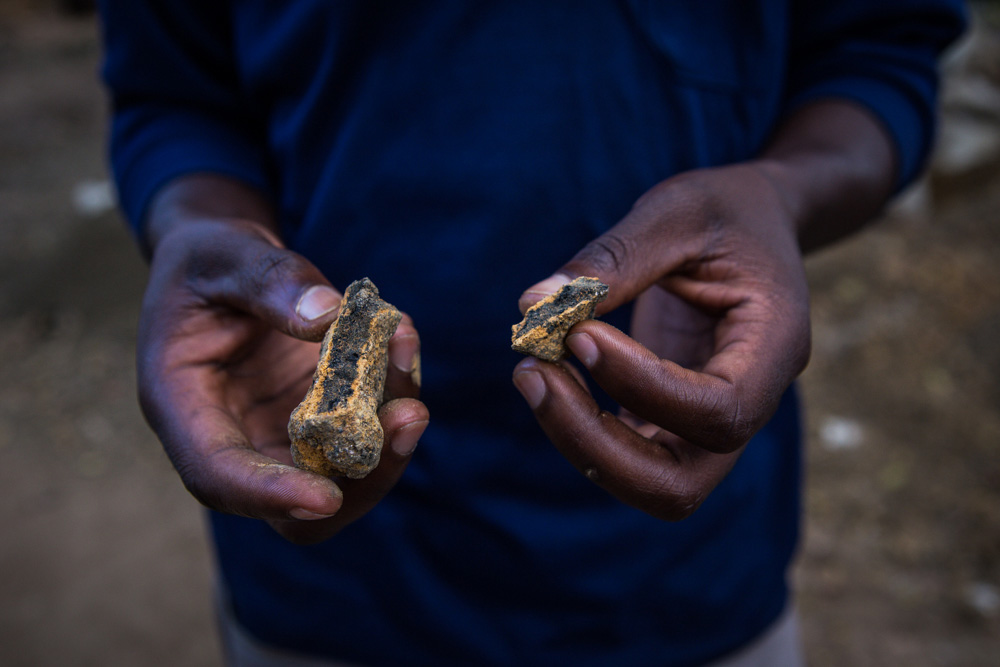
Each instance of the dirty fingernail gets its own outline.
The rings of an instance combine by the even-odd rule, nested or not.
[[[570,349],[576,358],[580,360],[586,367],[590,368],[597,362],[599,355],[599,351],[593,338],[586,334],[572,334],[566,338],[566,344]]]
[[[394,433],[390,445],[393,451],[400,456],[410,456],[415,450],[421,437],[429,422],[426,420],[423,421],[415,422],[400,429]]]
[[[522,312],[542,299],[551,295],[558,291],[561,287],[571,282],[571,277],[561,273],[556,273],[550,277],[528,288],[521,296],[519,300],[519,307]]]
[[[332,517],[332,514],[321,514],[310,511],[303,508],[294,508],[288,512],[292,518],[299,520],[311,521],[324,519]]]
[[[570,277],[562,273],[558,273],[538,283],[526,290],[525,294],[537,294],[547,296],[556,292],[563,286],[571,282]]]
[[[517,388],[533,410],[537,408],[545,397],[546,387],[544,380],[540,374],[536,371],[527,370],[516,373],[513,378],[513,382]]]
[[[326,285],[315,285],[307,290],[301,297],[296,307],[296,313],[305,320],[309,321],[317,319],[331,312],[339,307],[341,303],[341,297],[336,291]]]

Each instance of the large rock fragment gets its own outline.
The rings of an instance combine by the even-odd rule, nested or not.
[[[518,324],[512,326],[512,349],[523,354],[534,356],[547,361],[557,361],[566,356],[565,338],[570,328],[581,321],[592,317],[597,304],[607,297],[609,287],[596,278],[588,277],[578,277],[555,293],[538,302],[526,311],[524,319]]]
[[[380,459],[384,435],[376,411],[383,401],[384,387],[388,361],[388,343],[401,319],[401,312],[381,299],[377,287],[365,277],[351,284],[345,292],[340,314],[325,336],[311,387],[301,404],[293,411],[288,426],[293,461],[298,467],[328,476],[364,477],[376,467]]]

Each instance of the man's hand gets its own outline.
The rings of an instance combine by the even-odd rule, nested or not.
[[[565,367],[530,359],[519,363],[514,378],[550,439],[584,474],[627,503],[661,518],[676,519],[689,515],[728,472],[748,439],[771,417],[781,395],[806,364],[809,350],[808,294],[793,225],[768,180],[750,166],[696,172],[665,182],[645,195],[624,220],[583,249],[550,283],[530,288],[520,304],[525,308],[536,294],[578,275],[597,276],[611,287],[608,299],[599,307],[598,315],[636,299],[631,337],[594,319],[573,328],[566,344],[604,390],[625,409],[618,417],[601,411],[587,391]]]
[[[810,345],[808,293],[799,244],[825,243],[859,226],[883,204],[892,181],[892,152],[882,129],[864,112],[848,104],[833,102],[811,106],[789,120],[761,161],[690,172],[665,181],[643,196],[620,223],[592,242],[550,278],[528,289],[520,300],[522,310],[576,276],[596,276],[610,286],[609,298],[598,307],[598,315],[635,300],[631,337],[600,321],[588,320],[572,328],[566,345],[622,410],[618,416],[600,410],[573,368],[526,358],[515,369],[514,379],[552,443],[584,474],[623,501],[658,517],[675,521],[691,514],[731,469],[747,442],[772,416],[783,393],[807,364]]]
[[[308,261],[284,248],[267,226],[236,217],[192,218],[187,204],[177,205],[177,191],[162,199],[164,213],[154,220],[151,273],[140,317],[138,347],[139,393],[144,412],[190,492],[206,506],[224,512],[267,520],[282,536],[299,543],[321,542],[372,508],[398,481],[429,419],[409,372],[420,342],[412,322],[406,315],[390,343],[387,389],[395,399],[382,407],[379,413],[386,440],[379,468],[363,480],[333,480],[292,467],[287,430],[289,414],[307,392],[318,357],[319,341],[338,312],[340,296]]]

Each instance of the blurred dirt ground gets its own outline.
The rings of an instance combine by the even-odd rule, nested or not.
[[[211,606],[211,562],[198,505],[186,494],[138,413],[133,376],[133,337],[146,270],[116,214],[105,209],[105,104],[95,76],[99,55],[93,20],[64,18],[36,3],[5,0],[0,5],[0,457],[0,526],[0,665],[219,665]],[[992,107],[986,81],[1000,82],[1000,56],[991,61],[997,29],[985,28],[977,47],[950,62],[945,99],[949,115],[943,136],[958,153],[940,157],[930,178],[874,228],[809,260],[815,321],[813,362],[802,378],[809,428],[806,538],[795,577],[811,666],[990,666],[1000,664],[1000,157],[987,128],[1000,128],[1000,102]]]

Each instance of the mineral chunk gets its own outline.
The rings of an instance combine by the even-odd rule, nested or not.
[[[523,320],[518,324],[512,326],[512,349],[523,354],[530,355],[549,361],[557,361],[566,355],[565,338],[570,328],[581,321],[592,317],[597,304],[606,299],[609,287],[593,277],[578,277],[555,293],[540,301],[528,309]]]
[[[364,477],[379,464],[384,435],[377,414],[383,398],[388,359],[388,343],[401,319],[401,312],[381,299],[377,288],[367,277],[350,284],[345,292],[340,314],[325,336],[311,387],[302,402],[292,413],[288,426],[293,461],[298,467],[327,476]]]

